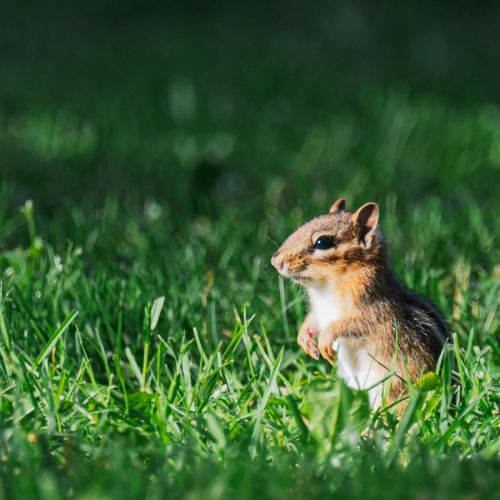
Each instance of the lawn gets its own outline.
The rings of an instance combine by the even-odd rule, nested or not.
[[[190,1],[185,7],[112,1],[69,7],[62,3],[1,6],[0,33],[0,498],[362,498],[500,498],[499,296],[500,94],[498,7],[449,9],[446,4],[384,2],[380,9],[360,2],[319,3],[314,9],[300,3],[203,8]],[[348,390],[326,362],[309,359],[296,346],[295,333],[308,308],[300,287],[280,279],[268,261],[278,245],[298,224],[326,210],[342,195],[351,209],[371,200],[381,204],[381,225],[389,241],[394,268],[407,284],[434,300],[450,323],[454,340],[441,360],[438,373],[419,381],[401,418],[391,410],[369,411],[367,393]]]

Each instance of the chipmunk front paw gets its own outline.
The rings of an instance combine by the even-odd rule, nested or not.
[[[297,339],[299,346],[303,349],[305,353],[317,360],[319,360],[319,352],[318,347],[315,340],[319,332],[311,328],[305,328],[300,330]]]
[[[336,339],[336,335],[334,333],[331,328],[327,328],[320,332],[318,339],[318,347],[319,351],[324,359],[326,359],[332,366],[336,355],[336,352],[333,347],[333,344]]]

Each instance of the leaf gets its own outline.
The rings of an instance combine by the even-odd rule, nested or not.
[[[130,407],[138,411],[146,413],[150,411],[154,399],[154,395],[143,392],[136,392],[128,395],[128,402]]]
[[[415,384],[415,388],[424,392],[428,392],[439,388],[441,383],[440,377],[433,372],[428,372],[420,377]]]

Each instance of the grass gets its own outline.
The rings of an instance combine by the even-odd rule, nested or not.
[[[139,19],[90,31],[83,16],[73,20],[77,37],[65,44],[66,31],[56,30],[38,58],[20,44],[15,58],[1,62],[8,76],[0,81],[0,164],[3,172],[0,207],[0,498],[281,498],[286,496],[356,498],[495,498],[500,488],[499,343],[499,289],[498,214],[500,155],[500,111],[485,79],[499,76],[491,69],[470,81],[468,73],[481,70],[473,57],[465,58],[462,66],[425,88],[415,65],[383,50],[394,45],[379,19],[370,34],[380,42],[381,54],[371,52],[370,40],[343,45],[323,26],[312,41],[300,30],[292,36],[284,27],[242,27],[237,19],[164,27],[154,19]],[[383,227],[391,245],[394,266],[407,284],[435,300],[451,324],[455,341],[443,357],[438,374],[421,380],[412,390],[407,411],[400,419],[389,409],[371,413],[366,393],[348,390],[327,363],[307,359],[296,346],[294,334],[307,309],[302,290],[279,279],[268,262],[277,244],[304,219],[323,211],[341,194],[351,207],[372,199],[381,203]],[[419,33],[409,26],[401,47],[404,55],[421,48]],[[331,54],[366,52],[367,67]],[[478,44],[495,46],[472,21],[468,25]],[[455,21],[444,19],[444,31],[453,39]],[[474,46],[487,59],[491,48]],[[7,24],[1,37],[10,38]]]

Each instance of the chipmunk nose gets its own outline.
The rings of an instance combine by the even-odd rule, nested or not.
[[[272,257],[271,260],[271,264],[275,267],[278,272],[282,271],[284,266],[284,263],[283,259],[281,259],[277,251]]]

